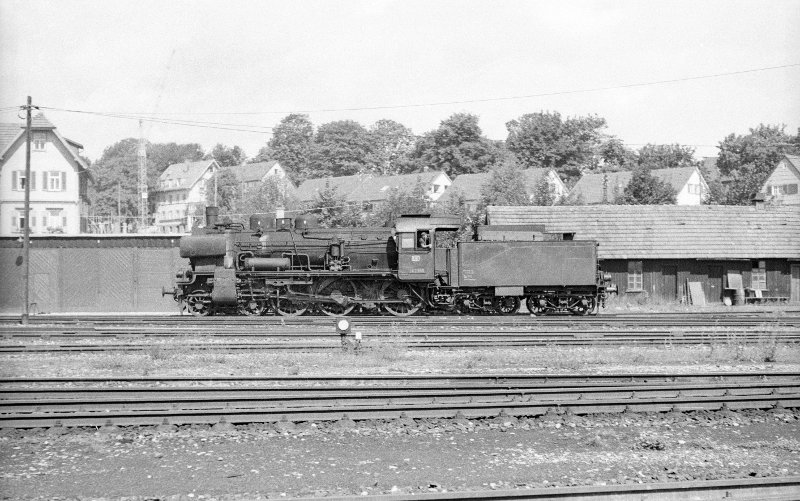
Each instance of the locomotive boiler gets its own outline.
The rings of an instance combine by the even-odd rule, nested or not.
[[[177,272],[175,288],[168,292],[190,313],[198,315],[232,312],[249,315],[272,313],[294,316],[313,311],[336,316],[357,312],[370,313],[387,312],[398,317],[437,310],[464,313],[516,314],[523,302],[532,314],[567,313],[583,315],[596,313],[605,300],[607,284],[598,267],[596,242],[569,240],[545,233],[542,227],[480,227],[476,239],[466,242],[457,239],[461,219],[453,216],[409,215],[398,217],[391,227],[348,228],[320,228],[312,214],[286,219],[267,214],[251,215],[248,229],[237,223],[217,223],[217,208],[208,207],[205,226],[180,240],[180,256],[189,259],[189,268]]]

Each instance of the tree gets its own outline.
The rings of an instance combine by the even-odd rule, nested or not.
[[[224,168],[216,171],[207,184],[208,188],[206,191],[206,205],[211,206],[215,205],[215,186],[216,188],[216,205],[220,210],[220,214],[225,215],[237,212],[237,205],[240,205],[242,196],[240,183],[233,172],[230,169]]]
[[[313,125],[308,116],[304,114],[290,114],[282,119],[280,123],[274,128],[272,137],[268,143],[268,149],[259,151],[258,157],[268,160],[277,160],[286,171],[291,179],[297,182],[307,178],[307,173],[312,154],[314,134]]]
[[[530,199],[525,187],[525,180],[522,171],[514,162],[507,161],[491,170],[491,175],[481,189],[480,207],[484,208],[490,205],[507,206],[526,205],[530,204]]]
[[[633,205],[675,204],[677,194],[674,188],[668,183],[652,175],[649,169],[642,167],[637,167],[633,172],[631,179],[621,194],[617,194],[614,202],[618,204]]]
[[[88,194],[95,214],[102,215],[117,215],[119,199],[120,213],[125,216],[138,217],[138,139],[126,138],[106,148],[99,159],[91,166],[95,183],[90,185]],[[201,145],[194,143],[185,144],[167,143],[146,143],[148,182],[148,191],[153,192],[157,187],[158,176],[170,165],[187,161],[197,161],[202,159],[204,155]],[[154,203],[151,197],[151,205],[149,209],[152,213]]]
[[[205,158],[213,158],[222,167],[228,167],[241,165],[246,160],[246,156],[243,150],[238,146],[234,146],[230,148],[220,143],[217,143],[210,153]]]
[[[276,176],[268,176],[263,182],[259,183],[257,188],[253,190],[249,190],[244,194],[242,202],[238,212],[244,215],[250,215],[256,213],[264,213],[273,212],[278,208],[283,208],[290,211],[300,208],[300,202],[287,193],[287,181]]]
[[[747,135],[729,134],[719,145],[720,152],[717,161],[717,166],[721,174],[730,178],[727,187],[719,189],[713,198],[722,203],[736,205],[748,205],[751,198],[761,187],[784,154],[800,154],[800,129],[796,137],[785,133],[785,125],[767,125],[761,124],[755,128],[751,128]]]
[[[395,188],[391,190],[385,202],[380,205],[372,216],[367,221],[368,224],[378,225],[393,221],[399,216],[403,214],[423,214],[430,213],[430,205],[426,187],[421,178],[417,178],[416,182],[410,190]]]
[[[600,158],[603,162],[602,171],[607,172],[612,172],[628,170],[632,170],[637,164],[637,153],[631,149],[625,146],[621,139],[614,137],[608,137],[600,146],[597,152]]]
[[[482,132],[478,124],[478,116],[465,113],[457,113],[442,121],[438,129],[425,134],[416,143],[413,155],[417,168],[428,167],[438,170],[442,170],[452,177],[460,174],[486,172],[503,158],[503,150],[498,144],[482,136]]]
[[[559,112],[537,112],[523,115],[517,119],[507,122],[506,127],[509,133],[506,142],[506,148],[513,153],[523,168],[553,168],[568,180],[578,177],[581,169],[595,169],[598,161],[600,148],[609,138],[601,132],[606,126],[606,120],[596,115],[570,118],[563,121]]]
[[[661,145],[647,144],[638,151],[637,158],[637,165],[651,170],[658,169],[684,167],[699,167],[700,163],[694,159],[695,148],[687,146],[682,146],[678,144],[666,145]]]
[[[413,148],[414,142],[414,137],[410,129],[395,121],[386,119],[382,119],[374,123],[369,130],[373,146],[372,154],[373,158],[371,162],[381,175],[395,175],[399,172]]]
[[[337,188],[326,182],[324,189],[319,191],[311,207],[311,212],[318,215],[319,219],[320,225],[325,228],[348,227],[359,226],[363,220],[361,207],[355,204],[348,204],[343,196],[339,194]]]
[[[328,176],[334,177],[352,175],[370,169],[369,160],[373,150],[370,134],[360,123],[349,120],[331,122],[320,126],[315,136],[308,177],[318,178]]]
[[[534,187],[534,192],[532,195],[532,204],[539,206],[548,206],[553,205],[556,200],[553,188],[547,174],[543,174],[537,181]]]

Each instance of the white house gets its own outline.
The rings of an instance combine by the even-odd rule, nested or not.
[[[272,160],[272,161],[244,164],[227,168],[234,174],[241,186],[242,192],[246,192],[256,188],[270,177],[273,176],[280,179],[286,179],[286,170],[280,165],[278,161]]]
[[[617,195],[622,193],[632,177],[632,171],[621,171],[618,172],[584,174],[573,188],[570,194],[580,199],[586,205],[613,203]],[[683,167],[651,170],[651,174],[655,177],[670,184],[676,191],[676,205],[701,205],[708,196],[709,188],[699,169],[695,167]]]
[[[155,225],[162,232],[186,232],[191,230],[196,220],[203,220],[202,209],[206,204],[206,193],[208,189],[213,190],[213,185],[207,186],[208,182],[219,167],[215,160],[194,161],[170,165],[159,177],[158,188],[152,193],[155,200]]]
[[[30,226],[32,235],[53,233],[76,234],[81,233],[81,216],[85,211],[87,200],[88,166],[80,156],[83,145],[62,136],[57,129],[41,112],[32,118],[30,201]],[[26,143],[25,124],[3,122],[0,126],[0,235],[22,234],[24,226],[24,201],[26,180]]]
[[[784,158],[780,161],[762,186],[760,193],[765,194],[765,201],[782,205],[800,205],[800,194],[798,190],[800,183],[800,156],[788,155],[784,155]]]

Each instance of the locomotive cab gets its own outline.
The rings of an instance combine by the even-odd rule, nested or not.
[[[399,217],[395,223],[395,229],[398,251],[398,278],[403,281],[412,282],[430,282],[443,273],[449,275],[446,264],[450,262],[449,253],[454,250],[440,246],[440,242],[450,240],[446,236],[453,235],[460,227],[460,218],[450,216],[412,215],[405,215]]]

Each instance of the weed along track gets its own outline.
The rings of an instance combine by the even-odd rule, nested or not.
[[[140,425],[218,423],[244,424],[257,423],[424,418],[476,418],[556,416],[562,414],[590,417],[595,414],[629,412],[678,412],[702,410],[776,409],[800,407],[800,373],[771,374],[687,374],[679,378],[638,374],[572,378],[558,375],[532,376],[519,375],[494,377],[450,376],[407,378],[317,378],[207,379],[190,386],[187,380],[134,379],[106,380],[101,387],[86,379],[30,380],[4,380],[0,412],[0,427],[17,428],[68,426]]]

